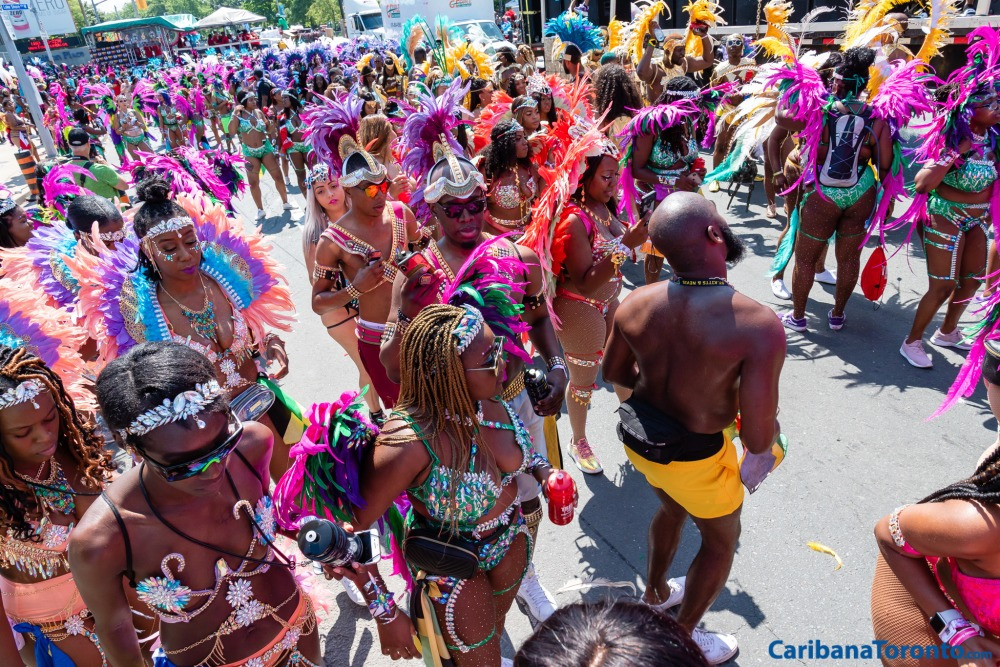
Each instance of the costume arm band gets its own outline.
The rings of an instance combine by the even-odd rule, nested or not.
[[[921,556],[921,554],[912,547],[905,539],[899,525],[899,515],[902,510],[910,505],[905,505],[895,509],[890,515],[888,525],[890,534],[895,544],[906,554],[912,556]]]

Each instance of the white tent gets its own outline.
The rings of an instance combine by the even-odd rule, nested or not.
[[[266,21],[265,17],[246,10],[222,7],[194,24],[194,30],[208,29],[248,23],[258,23]]]

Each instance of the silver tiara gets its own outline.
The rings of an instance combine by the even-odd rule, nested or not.
[[[122,437],[130,435],[141,436],[162,426],[192,417],[196,417],[196,423],[199,429],[205,427],[205,423],[196,416],[209,404],[225,393],[215,379],[203,384],[196,384],[194,390],[185,391],[171,399],[164,399],[163,403],[141,414],[127,427],[118,431]]]
[[[514,134],[518,131],[523,131],[524,127],[520,123],[513,119],[512,123],[513,123],[511,128],[501,134],[498,138],[506,136],[510,134]]]
[[[124,229],[111,232],[103,232],[99,233],[99,237],[102,241],[109,242],[118,242],[123,241],[126,237],[126,233]]]
[[[522,109],[529,109],[538,107],[538,102],[533,98],[527,95],[517,106],[512,108],[512,113],[516,113],[518,111]]]
[[[1,199],[0,200],[0,215],[5,214],[15,208],[17,204],[12,197],[6,197]]]
[[[145,238],[151,238],[171,232],[177,232],[189,226],[194,227],[194,221],[189,217],[173,217],[158,223],[147,231]]]
[[[540,75],[534,74],[528,78],[526,86],[526,92],[529,97],[537,93],[538,93],[544,96],[551,96],[552,94],[551,88],[548,86],[544,78]]]
[[[480,311],[472,306],[464,305],[465,310],[459,322],[453,330],[452,334],[457,340],[457,350],[459,354],[463,353],[482,330],[484,323],[483,317]]]
[[[318,163],[309,170],[305,180],[306,187],[310,187],[315,184],[323,182],[331,182],[331,171],[329,165],[322,163]]]
[[[13,388],[9,388],[0,394],[0,409],[4,409],[30,401],[36,410],[40,407],[35,399],[40,394],[47,389],[39,380],[33,379],[23,381]]]

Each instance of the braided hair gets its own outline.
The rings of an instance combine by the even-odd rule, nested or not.
[[[19,214],[23,214],[23,209],[16,205],[8,211],[0,215],[0,248],[14,248],[19,247],[19,243],[15,239],[10,231],[10,226],[14,219]],[[41,179],[37,182],[41,186]]]
[[[170,198],[171,188],[166,179],[158,175],[152,175],[141,181],[137,187],[137,199],[143,203],[136,213],[133,219],[133,226],[137,237],[142,241],[150,229],[160,222],[175,217],[189,217],[187,212]],[[138,269],[144,270],[151,280],[158,280],[158,275],[154,265],[149,257],[141,249],[138,253]]]
[[[499,476],[499,469],[488,448],[484,447],[475,418],[477,411],[465,381],[465,370],[452,332],[465,314],[465,308],[443,304],[434,304],[425,307],[404,332],[400,348],[401,369],[400,394],[393,412],[406,414],[423,428],[422,437],[432,445],[438,440],[447,442],[451,457],[446,458],[438,445],[435,449],[439,459],[450,469],[453,476],[452,488],[460,488],[468,474],[472,445],[477,444],[483,472],[495,478]],[[404,427],[383,429],[380,439],[387,443],[410,441],[413,436],[400,434]],[[457,523],[457,496],[448,499],[453,530]]]
[[[635,112],[643,107],[642,99],[638,89],[633,79],[621,65],[613,64],[607,64],[600,67],[594,76],[593,84],[595,91],[595,115],[599,116],[605,112],[604,123],[608,124],[623,116],[632,117]]]
[[[483,160],[480,167],[486,180],[491,182],[499,178],[508,171],[513,171],[519,165],[530,169],[530,157],[517,159],[516,154],[516,140],[515,121],[508,118],[499,122],[492,130],[490,136],[490,144],[482,150]]]
[[[95,432],[95,424],[78,412],[60,377],[39,358],[25,349],[0,346],[0,391],[14,388],[26,380],[35,380],[41,383],[52,397],[58,412],[60,423],[58,443],[61,448],[68,450],[78,465],[81,483],[94,490],[100,490],[109,479],[109,474],[113,467],[110,456],[103,446],[103,441]],[[15,476],[13,459],[0,441],[0,503],[0,523],[7,525],[15,539],[38,541],[34,528],[27,521],[28,514],[39,511],[39,506],[29,486]]]
[[[952,484],[927,496],[919,503],[941,502],[954,499],[967,500],[973,500],[984,503],[1000,504],[1000,448],[996,448],[977,468],[975,472],[968,478]]]

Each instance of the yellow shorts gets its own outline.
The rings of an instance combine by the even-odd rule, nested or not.
[[[708,458],[696,461],[675,461],[668,464],[654,463],[638,455],[626,446],[625,451],[635,468],[645,476],[649,484],[663,491],[694,517],[707,519],[723,517],[734,512],[743,504],[744,490],[740,475],[735,446],[728,432],[724,432],[725,443],[718,453]]]

